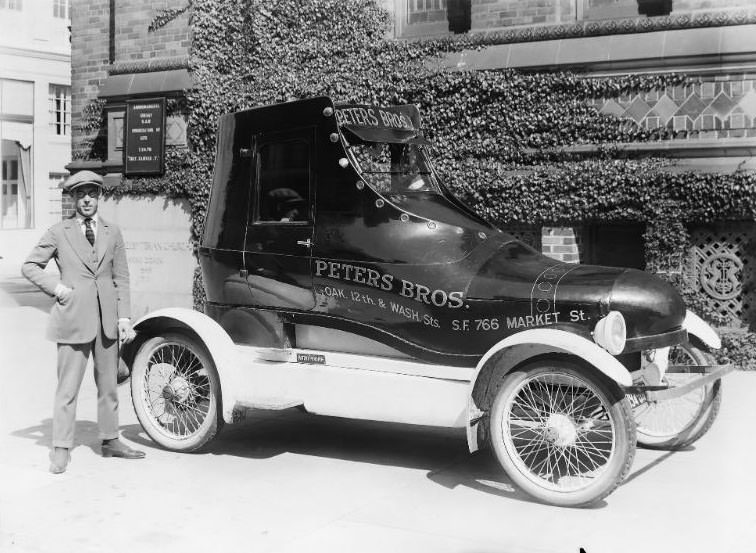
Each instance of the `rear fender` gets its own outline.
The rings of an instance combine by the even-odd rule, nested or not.
[[[223,328],[215,321],[202,313],[194,310],[181,308],[165,308],[147,314],[136,321],[134,327],[137,332],[137,338],[132,342],[122,347],[121,356],[127,364],[131,365],[138,349],[146,339],[172,331],[177,331],[189,334],[202,343],[214,362],[220,380],[222,413],[225,422],[232,422],[236,383],[238,379],[238,364],[235,345]]]
[[[492,384],[498,382],[499,378],[531,358],[551,354],[568,355],[582,360],[621,386],[632,386],[632,378],[628,370],[616,358],[593,342],[579,335],[562,330],[548,329],[532,329],[515,334],[497,343],[480,359],[470,386],[467,432],[468,446],[472,453],[479,449],[484,426],[480,424],[486,415],[489,408],[489,391]]]

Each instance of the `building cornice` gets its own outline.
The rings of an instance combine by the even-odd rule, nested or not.
[[[717,68],[721,71],[729,67],[752,68],[756,65],[756,23],[733,26],[665,30],[640,34],[623,34],[548,40],[526,43],[497,44],[479,48],[472,48],[448,54],[438,64],[443,68],[463,70],[478,70],[512,68],[546,70],[565,70],[596,73],[664,71],[669,72],[682,71],[689,72],[696,69]]]
[[[577,144],[554,149],[538,150],[527,148],[522,151],[532,154],[536,152],[569,155],[576,157],[593,156],[600,151],[609,148],[614,149],[619,157],[660,156],[671,158],[725,158],[729,157],[752,158],[756,155],[756,138],[748,137],[746,138],[731,138],[707,140],[699,139],[656,141],[624,143],[590,144]]]
[[[686,29],[735,26],[756,24],[756,9],[748,8],[732,8],[725,9],[677,14],[659,17],[641,17],[565,23],[515,26],[490,30],[474,30],[466,34],[441,37],[427,37],[435,40],[442,38],[453,43],[458,42],[472,48],[484,46],[576,38],[634,34]]]
[[[189,68],[189,60],[188,55],[176,58],[165,58],[128,62],[120,62],[112,64],[108,68],[109,75],[117,75],[166,71]]]
[[[9,55],[28,58],[32,58],[67,63],[71,63],[71,55],[54,52],[23,48],[10,47],[0,45],[0,55]]]

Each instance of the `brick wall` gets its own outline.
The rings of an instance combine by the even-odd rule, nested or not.
[[[485,30],[517,26],[549,24],[568,24],[580,20],[584,21],[618,19],[639,17],[637,0],[471,0],[471,22],[473,30]],[[430,22],[438,22],[438,26],[432,28],[432,35],[446,31],[446,3],[442,0],[393,0],[394,6],[387,6],[397,14],[397,4],[407,2],[409,6],[401,32],[401,36],[415,36],[422,27]],[[680,14],[690,12],[754,7],[756,0],[673,0],[672,5],[672,14]]]
[[[73,216],[75,212],[75,203],[72,196],[65,192],[61,192],[62,197],[61,208],[61,215],[63,219],[68,218]]]
[[[522,25],[567,22],[575,20],[575,0],[472,0],[471,21],[473,29],[480,29]]]
[[[580,262],[580,254],[578,240],[578,236],[574,227],[543,227],[541,240],[542,244],[542,253],[557,260],[565,262],[576,263]]]
[[[472,0],[472,29],[481,30],[512,26],[564,23],[574,22],[578,16],[578,2],[582,18],[588,20],[639,17],[637,0],[564,0]],[[672,6],[672,14],[700,10],[712,10],[742,7],[754,7],[754,0],[674,0]],[[415,11],[413,16],[418,20],[424,16],[422,9]],[[429,8],[428,12],[437,13]]]
[[[87,149],[82,143],[87,137],[82,130],[83,110],[97,95],[101,81],[106,77],[109,58],[109,0],[74,0],[71,4],[71,20],[72,30],[71,34],[72,108],[72,153],[74,159],[81,157]]]
[[[754,8],[754,0],[674,0],[673,5],[672,14],[676,13],[694,10],[713,10],[729,8],[747,7]]]
[[[116,37],[115,55],[117,64],[147,60],[154,58],[181,58],[188,55],[191,38],[188,22],[189,13],[186,12],[161,28],[148,33],[147,29],[154,16],[162,10],[183,8],[189,0],[154,0],[148,3],[141,0],[117,0],[115,25]]]
[[[86,134],[82,128],[84,109],[97,97],[100,85],[107,76],[110,65],[110,0],[72,0],[71,8],[72,92],[72,119],[74,123],[72,138],[73,159],[85,158],[95,133]],[[123,64],[137,64],[157,59],[166,60],[187,58],[189,52],[191,37],[188,21],[189,14],[185,13],[163,27],[153,32],[147,30],[151,21],[161,10],[184,7],[188,0],[154,0],[150,3],[139,0],[118,0],[113,2],[115,13],[114,65]]]

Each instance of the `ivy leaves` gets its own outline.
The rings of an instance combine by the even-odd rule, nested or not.
[[[686,81],[682,75],[633,75],[591,78],[563,72],[525,73],[512,70],[490,71],[436,71],[434,60],[445,53],[475,46],[475,37],[409,42],[386,39],[390,16],[372,0],[192,0],[191,22],[193,33],[191,64],[198,87],[188,93],[189,167],[199,176],[187,179],[186,169],[171,156],[168,161],[169,172],[160,184],[168,194],[187,194],[199,206],[209,190],[217,120],[221,113],[326,93],[337,101],[384,104],[408,102],[419,104],[439,169],[454,191],[497,224],[505,225],[513,222],[548,223],[588,220],[621,221],[667,221],[706,221],[724,217],[754,217],[754,179],[748,176],[666,172],[664,159],[621,159],[610,144],[664,139],[666,131],[649,131],[615,117],[598,113],[591,100],[684,85]],[[582,160],[568,153],[570,146],[601,145]],[[129,191],[155,188],[145,180],[127,185]],[[656,246],[651,246],[648,257],[656,257]],[[649,244],[662,244],[649,235]]]
[[[168,151],[166,175],[159,179],[126,179],[118,193],[152,193],[188,197],[192,203],[195,236],[200,236],[214,157],[216,124],[220,114],[266,104],[320,95],[330,95],[335,101],[374,104],[418,103],[438,170],[452,190],[493,223],[567,224],[582,221],[645,221],[648,269],[663,271],[679,267],[688,246],[686,224],[725,219],[756,218],[756,178],[752,175],[668,171],[668,161],[660,158],[630,159],[622,157],[613,144],[668,139],[672,132],[664,128],[650,130],[596,110],[594,100],[682,86],[688,82],[683,74],[631,75],[592,78],[564,72],[525,73],[513,70],[481,71],[440,71],[437,62],[444,54],[482,46],[499,40],[536,39],[535,34],[477,35],[421,41],[398,41],[387,38],[391,17],[372,0],[186,0],[191,7],[192,44],[190,61],[197,88],[187,92],[189,151]],[[101,106],[93,106],[87,115],[93,129],[101,124]],[[154,23],[159,27],[177,16],[176,10],[163,10]],[[585,145],[593,146],[578,157],[571,152]]]

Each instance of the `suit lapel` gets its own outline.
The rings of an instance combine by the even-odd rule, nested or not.
[[[110,239],[110,225],[100,217],[98,220],[98,226],[99,226],[95,243],[97,260],[96,267],[99,267],[105,255]]]
[[[90,263],[91,257],[91,252],[92,248],[80,228],[76,219],[72,218],[64,221],[64,232],[66,237],[76,254],[90,271],[94,272],[94,270]]]

